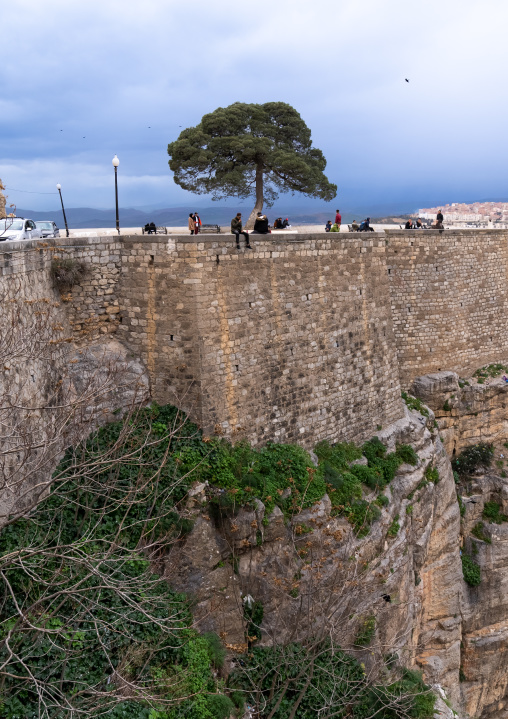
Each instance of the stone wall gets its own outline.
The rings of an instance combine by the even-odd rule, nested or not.
[[[124,256],[120,293],[123,303],[120,337],[145,359],[152,381],[152,394],[160,402],[173,402],[190,411],[206,431],[236,437],[247,436],[254,444],[268,441],[297,442],[311,446],[320,439],[362,439],[401,416],[400,391],[391,319],[384,236],[350,235],[344,240],[304,235],[253,239],[255,250],[237,252],[232,236],[196,240],[187,236],[166,238],[123,237]]]
[[[254,250],[237,252],[232,235],[201,235],[199,239],[186,235],[67,238],[41,243],[4,244],[0,270],[3,275],[31,272],[34,264],[46,276],[53,256],[75,257],[87,263],[89,272],[80,284],[61,296],[76,343],[82,345],[112,332],[147,364],[154,400],[180,404],[208,431],[257,441],[299,441],[309,445],[322,438],[361,439],[400,416],[399,383],[407,389],[416,375],[445,369],[466,373],[490,361],[503,359],[508,350],[504,328],[508,307],[506,276],[508,270],[507,231],[480,230],[476,231],[426,231],[328,235],[324,233],[253,236]]]
[[[444,370],[451,370],[466,374],[485,364],[505,357],[508,352],[508,334],[505,329],[508,310],[508,232],[504,230],[390,232],[387,236],[387,265],[391,286],[393,321],[397,347],[401,384],[407,387],[417,375]]]

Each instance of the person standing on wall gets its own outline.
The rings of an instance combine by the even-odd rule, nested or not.
[[[236,217],[233,218],[231,222],[231,232],[235,235],[236,239],[236,243],[237,249],[240,249],[240,245],[239,238],[240,234],[243,234],[246,244],[246,248],[252,249],[249,239],[249,235],[247,231],[242,230],[242,226],[241,213],[237,213]]]
[[[437,223],[443,223],[443,215],[441,211],[442,210],[439,210],[437,216]]]
[[[336,211],[335,223],[338,225],[339,229],[338,231],[340,231],[341,223],[342,219],[341,216],[340,211],[338,208]]]
[[[189,213],[188,227],[191,235],[197,234],[196,225],[196,221],[195,217],[193,213]]]

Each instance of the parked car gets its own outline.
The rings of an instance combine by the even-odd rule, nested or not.
[[[60,236],[60,232],[59,229],[54,221],[35,221],[35,225],[41,232],[41,238],[56,238]]]
[[[41,238],[41,231],[36,227],[35,222],[27,218],[13,217],[9,217],[0,219],[0,241],[8,240],[12,241],[29,240]]]

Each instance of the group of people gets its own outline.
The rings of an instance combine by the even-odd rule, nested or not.
[[[191,235],[196,235],[199,233],[202,223],[198,213],[196,212],[191,212],[189,215],[188,225]]]
[[[342,222],[342,218],[339,210],[337,208],[336,213],[335,222],[332,224],[331,220],[328,221],[325,226],[325,232],[340,232]],[[370,217],[366,217],[359,225],[355,219],[351,225],[351,231],[375,231],[370,225]]]
[[[416,222],[413,222],[410,217],[405,224],[404,229],[408,230],[415,229],[426,229],[423,224],[421,218],[417,218]],[[440,209],[437,214],[435,223],[431,227],[431,229],[437,229],[442,230],[444,228],[443,222],[444,218],[442,213]]]
[[[414,224],[411,219],[408,219],[408,220],[405,225],[405,229],[423,229],[423,225],[421,220],[419,217]]]
[[[151,222],[152,223],[146,223],[144,229],[145,233],[150,234],[156,234],[157,230],[155,223]]]
[[[342,219],[339,208],[336,211],[335,221],[333,224],[330,220],[326,222],[325,229],[326,232],[340,232]]]
[[[240,235],[243,235],[246,243],[246,248],[253,249],[250,244],[249,236],[249,232],[243,229],[242,216],[240,212],[231,220],[231,232],[235,235],[237,248],[239,249],[240,245]],[[269,234],[271,231],[267,216],[260,212],[258,212],[254,223],[254,228],[251,234]],[[274,222],[273,229],[285,229],[290,226],[288,217],[284,220],[281,218],[277,218]]]

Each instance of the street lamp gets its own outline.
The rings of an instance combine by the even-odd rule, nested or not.
[[[69,231],[67,223],[65,211],[62,196],[61,190],[61,186],[62,185],[58,184],[56,186],[58,190],[60,197],[63,215],[66,231],[66,236],[69,237]]]
[[[119,221],[118,197],[117,173],[117,169],[119,165],[119,160],[116,154],[113,159],[112,163],[114,167],[115,175],[115,189],[116,211],[116,227],[118,234],[120,234]]]

